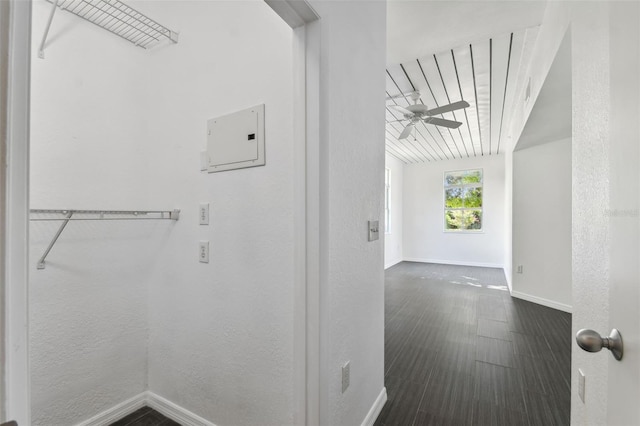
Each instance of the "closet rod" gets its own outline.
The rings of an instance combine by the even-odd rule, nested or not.
[[[45,269],[45,260],[51,250],[69,222],[73,220],[159,220],[166,219],[178,221],[179,219],[180,210],[164,211],[156,211],[134,210],[129,211],[117,210],[63,210],[41,209],[31,209],[30,214],[60,214],[64,215],[63,217],[45,218],[30,218],[31,221],[54,221],[59,220],[63,221],[46,250],[37,263],[37,269]],[[83,218],[73,217],[74,214],[83,215],[98,215],[98,217]],[[130,216],[132,217],[109,217],[110,215]]]
[[[165,211],[159,210],[86,210],[64,209],[31,209],[30,214],[56,214],[67,215],[67,213],[86,215],[98,215],[98,217],[80,217],[53,217],[45,218],[31,217],[30,221],[46,221],[69,220],[151,220],[166,219],[179,220],[180,210]],[[132,217],[107,217],[111,215],[130,216]]]

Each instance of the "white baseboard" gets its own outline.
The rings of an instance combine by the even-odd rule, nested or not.
[[[511,296],[520,299],[555,309],[563,311],[568,313],[572,313],[572,306],[558,302],[516,291],[511,291]]]
[[[91,418],[76,425],[77,426],[106,426],[132,413],[146,405],[146,392],[139,394]]]
[[[427,263],[442,264],[450,265],[467,266],[484,267],[493,268],[498,268],[503,269],[503,264],[498,264],[478,262],[461,261],[453,260],[432,259],[420,258],[410,258],[404,258],[404,261],[415,262]]]
[[[384,268],[385,270],[397,264],[402,262],[403,261],[402,258],[398,258],[400,259],[390,261],[389,263],[385,264]]]
[[[216,426],[216,425],[164,398],[150,391],[146,391],[138,395],[111,408],[87,420],[76,425],[77,426],[106,426],[128,415],[145,406],[151,407],[165,416],[179,423],[183,426]]]
[[[386,387],[384,386],[379,395],[372,406],[367,415],[362,423],[362,426],[373,426],[383,407],[387,400],[387,396]]]
[[[179,423],[183,426],[216,426],[214,423],[210,422],[166,399],[152,392],[148,391],[147,394],[148,398],[147,401],[147,405],[169,418]]]

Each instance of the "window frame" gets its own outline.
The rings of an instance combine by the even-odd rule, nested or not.
[[[475,234],[484,233],[484,224],[485,220],[484,213],[484,168],[466,168],[468,169],[448,170],[443,172],[442,180],[443,212],[443,232],[448,233],[470,233]],[[454,188],[478,188],[478,187],[482,189],[482,203],[481,207],[467,208],[468,207],[458,208],[447,208],[446,202],[447,198],[447,189]],[[456,210],[460,211],[469,210],[481,211],[481,220],[480,229],[448,229],[447,226],[446,212],[450,210]],[[471,171],[479,171],[481,178],[480,183],[456,185],[448,185],[446,179],[447,175],[457,173],[473,172]]]

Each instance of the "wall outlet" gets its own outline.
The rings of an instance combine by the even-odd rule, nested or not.
[[[342,394],[346,391],[349,386],[350,382],[350,361],[347,361],[342,367]]]
[[[379,239],[379,221],[370,221],[372,220],[368,221],[368,241],[374,241]]]
[[[582,371],[582,370],[578,369],[578,376],[579,380],[578,387],[578,393],[580,398],[583,403],[585,403],[585,375]]]
[[[209,263],[209,241],[200,241],[199,244],[199,262],[204,263]]]
[[[516,271],[518,274],[522,274],[523,272],[523,265],[518,265]]]
[[[199,207],[199,224],[202,225],[208,225],[209,223],[209,204],[207,203],[201,203]]]

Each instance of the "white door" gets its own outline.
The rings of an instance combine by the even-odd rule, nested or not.
[[[609,355],[608,360],[609,375],[608,380],[607,425],[640,425],[640,419],[640,252],[640,154],[640,30],[640,8],[637,2],[612,3],[610,12],[611,48],[611,124],[610,155],[610,221],[611,241],[610,266],[609,327],[619,329],[623,337],[624,355],[620,363]]]
[[[582,328],[593,329],[605,337],[615,327],[621,332],[624,345],[624,356],[617,362],[606,348],[597,353],[584,352],[574,343],[572,359],[572,424],[640,425],[640,419],[640,248],[640,107],[640,60],[640,8],[637,2],[588,2],[575,8],[572,23],[573,143],[573,295],[574,307],[573,324],[574,332]],[[585,374],[585,401],[579,397],[578,368]]]

